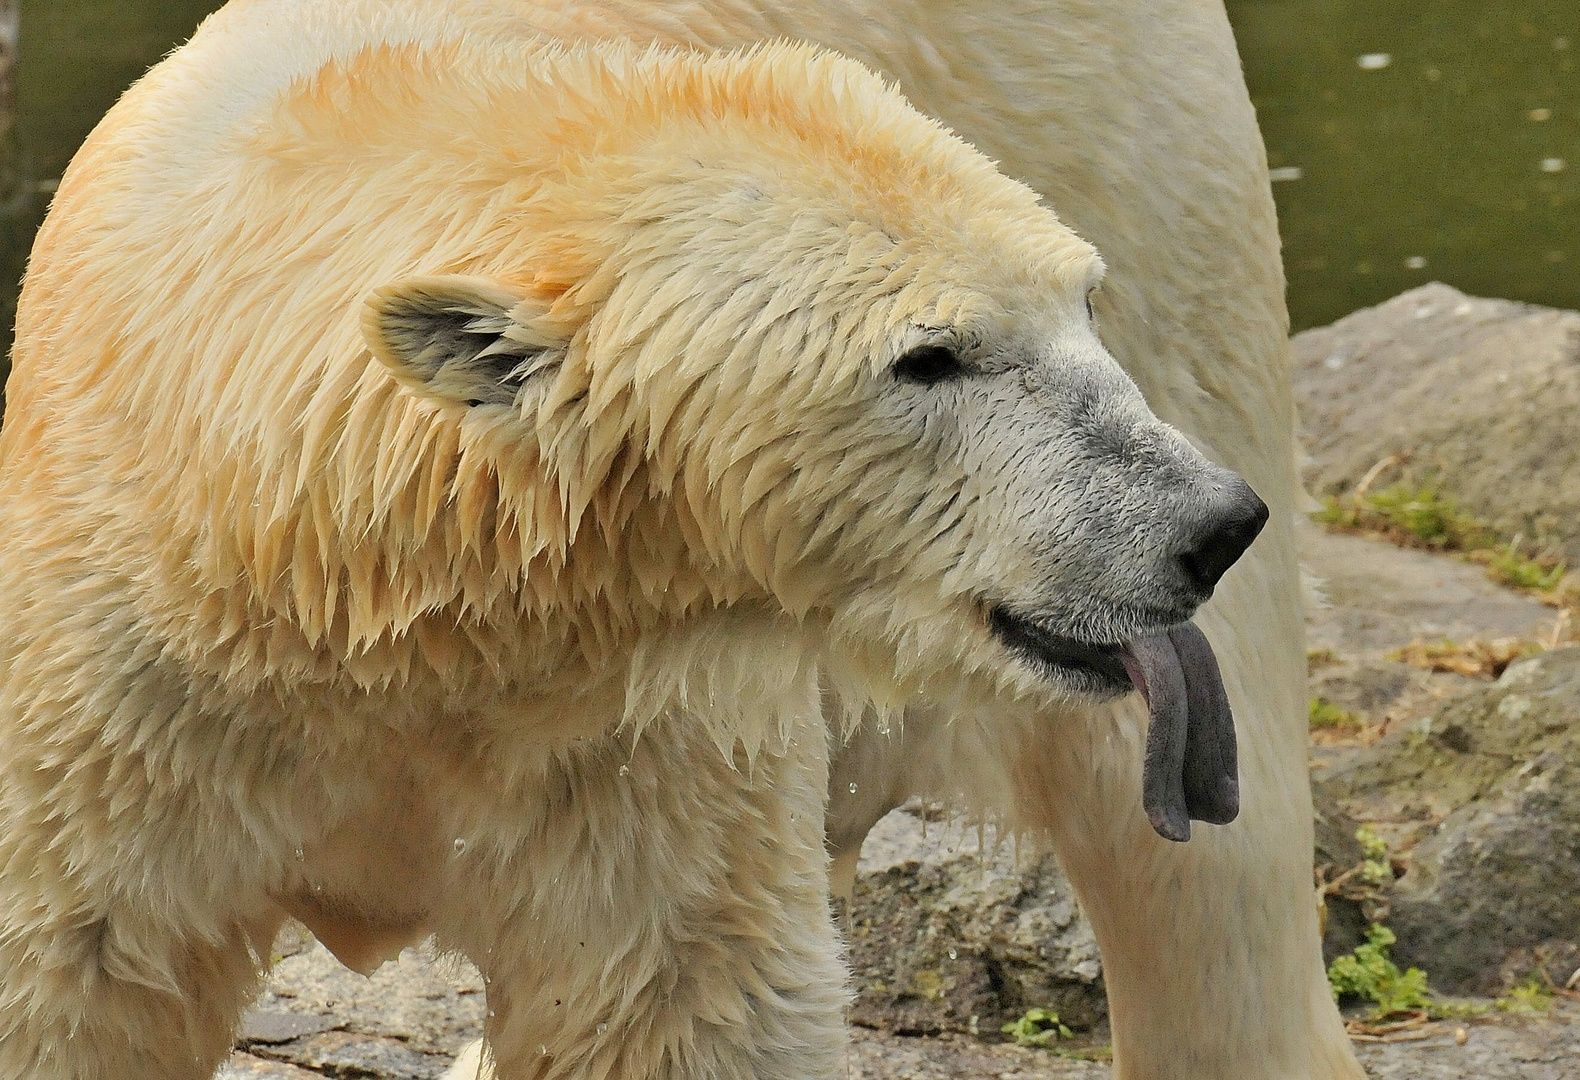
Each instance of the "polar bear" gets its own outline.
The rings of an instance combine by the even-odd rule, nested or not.
[[[1119,5],[1070,0],[793,0],[671,0],[517,0],[499,6],[547,34],[719,47],[783,38],[817,41],[889,75],[922,111],[937,116],[1046,198],[1064,221],[1101,250],[1108,271],[1095,303],[1102,340],[1161,416],[1244,476],[1273,507],[1271,524],[1198,619],[1216,647],[1240,732],[1242,814],[1232,827],[1199,831],[1187,846],[1158,842],[1140,808],[1145,715],[1135,698],[1096,708],[1072,704],[1030,709],[1005,700],[971,717],[958,708],[912,707],[903,726],[863,726],[834,760],[828,827],[837,876],[848,880],[865,830],[889,808],[915,793],[942,794],[1052,842],[1080,895],[1103,950],[1117,1074],[1122,1080],[1217,1077],[1330,1079],[1362,1077],[1325,982],[1311,882],[1312,826],[1306,762],[1305,657],[1292,518],[1298,507],[1283,274],[1263,149],[1224,6],[1216,0],[1135,0]]]
[[[1073,700],[1115,695],[1207,593],[1263,515],[1246,487],[1157,421],[1098,341],[1084,300],[1101,273],[1092,251],[1021,189],[848,61],[785,46],[729,56],[542,44],[538,32],[697,43],[682,15],[727,38],[744,26],[678,9],[525,9],[522,4],[249,1],[230,6],[111,113],[66,177],[29,269],[0,461],[0,605],[9,631],[0,687],[0,1072],[45,1077],[202,1077],[222,1053],[272,928],[296,913],[353,966],[427,930],[476,959],[490,981],[491,1035],[503,1075],[826,1076],[838,1071],[840,972],[823,896],[824,689],[837,689],[850,715],[930,701],[920,714],[1082,716]],[[1188,755],[1146,801],[1160,833],[1232,814],[1224,784],[1191,797]],[[1267,1039],[1230,1032],[1223,1044],[1304,1068],[1298,1024]],[[1266,980],[1302,983],[1304,953],[1253,941],[1296,962]],[[593,33],[603,18],[631,20],[626,34]]]

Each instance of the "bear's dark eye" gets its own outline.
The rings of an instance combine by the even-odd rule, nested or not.
[[[953,350],[946,346],[934,344],[916,347],[901,356],[894,366],[895,374],[901,380],[922,385],[932,385],[943,381],[962,377],[967,371]]]
[[[1088,315],[1090,321],[1095,321],[1095,312],[1092,299],[1092,294],[1088,292],[1085,302]]]

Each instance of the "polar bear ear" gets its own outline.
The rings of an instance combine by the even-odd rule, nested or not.
[[[544,323],[548,304],[524,296],[494,279],[460,276],[411,278],[377,290],[368,300],[363,319],[364,335],[372,352],[406,386],[429,397],[472,406],[513,404],[521,388],[529,381],[559,367],[567,342]]]

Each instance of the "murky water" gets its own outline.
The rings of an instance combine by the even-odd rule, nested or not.
[[[1286,250],[1292,316],[1297,327],[1319,324],[1433,278],[1472,292],[1580,308],[1580,0],[1228,0],[1273,164]],[[218,0],[23,0],[18,110],[0,198],[0,328],[7,339],[17,280],[55,178],[99,115],[142,70],[189,33]]]
[[[125,88],[175,44],[187,38],[206,14],[222,5],[222,0],[21,0],[21,43],[16,81],[16,115],[4,154],[3,191],[0,196],[0,335],[9,344],[17,287],[34,231],[42,219],[56,180],[84,137]]]
[[[1580,0],[1228,0],[1269,152],[1284,237],[1291,312],[1297,327],[1319,324],[1428,280],[1442,280],[1471,293],[1580,308]]]

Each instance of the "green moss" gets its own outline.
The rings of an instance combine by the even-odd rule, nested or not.
[[[1363,725],[1359,717],[1318,697],[1314,697],[1310,700],[1308,709],[1309,727],[1314,730],[1359,730]]]
[[[1549,593],[1558,590],[1564,582],[1566,565],[1555,556],[1544,554],[1523,554],[1518,538],[1505,544],[1487,524],[1458,507],[1454,499],[1431,486],[1418,487],[1401,481],[1379,490],[1344,497],[1330,496],[1324,502],[1323,508],[1312,515],[1313,520],[1336,530],[1379,534],[1403,546],[1469,554],[1486,565],[1489,578],[1501,584],[1518,589]]]
[[[947,989],[944,979],[938,971],[933,969],[921,969],[912,973],[909,980],[911,993],[925,1000],[935,1002],[943,999]]]
[[[1073,1031],[1061,1022],[1057,1013],[1049,1009],[1033,1008],[1028,1010],[1018,1019],[1002,1026],[1002,1032],[1012,1036],[1017,1045],[1047,1048],[1060,1039],[1073,1038]]]
[[[1504,996],[1497,999],[1495,1005],[1501,1011],[1520,1013],[1546,1012],[1551,1006],[1554,996],[1552,988],[1537,974],[1533,973],[1522,982],[1514,987]]]
[[[1453,498],[1430,487],[1419,488],[1403,483],[1396,483],[1380,490],[1366,493],[1359,499],[1330,497],[1314,518],[1320,523],[1344,529],[1379,532],[1407,545],[1438,550],[1463,551],[1487,546],[1492,539],[1485,525],[1459,508]]]
[[[1564,562],[1545,556],[1527,557],[1520,552],[1517,544],[1498,545],[1487,564],[1487,573],[1495,581],[1511,588],[1544,592],[1556,590],[1564,578],[1567,567]]]
[[[1392,931],[1381,925],[1374,925],[1368,930],[1366,942],[1356,948],[1352,954],[1336,958],[1327,970],[1330,988],[1336,1001],[1347,999],[1369,1001],[1375,1005],[1375,1016],[1382,1017],[1395,1013],[1426,1009],[1430,1003],[1427,974],[1413,967],[1402,972],[1390,957],[1387,950],[1397,940]]]
[[[1428,1016],[1434,1020],[1470,1019],[1487,1015],[1491,1010],[1488,1005],[1477,1002],[1451,1002],[1433,999],[1427,1007]]]

